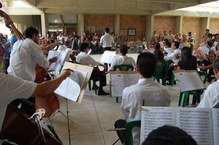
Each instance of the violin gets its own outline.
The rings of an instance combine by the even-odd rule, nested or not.
[[[45,108],[46,112],[45,116],[43,117],[48,117],[52,115],[53,113],[59,109],[59,102],[57,96],[53,93],[47,96],[41,97],[37,97],[35,98],[36,102],[36,109],[41,108]],[[14,31],[14,33],[18,40],[23,40],[25,39],[23,35],[18,31],[10,17],[5,12],[0,9],[0,15],[3,19],[4,17],[5,24],[8,28]],[[48,74],[46,70],[38,65],[37,65],[35,69],[36,71],[36,77],[35,82],[37,83],[41,83],[47,80],[45,79]],[[2,8],[2,4],[0,2],[0,8]]]

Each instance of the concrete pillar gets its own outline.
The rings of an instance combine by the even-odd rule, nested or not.
[[[204,34],[206,29],[209,29],[210,25],[210,18],[208,17],[204,17],[202,18],[201,19],[201,24],[202,22],[201,29],[201,33],[200,33],[202,37]]]
[[[182,30],[183,18],[182,16],[177,16],[176,19],[176,26],[175,30],[176,32],[174,33],[178,33],[178,32],[182,34]]]
[[[40,32],[42,32],[42,36],[45,36],[46,34],[46,20],[45,13],[42,13],[41,16],[41,27],[42,31]]]
[[[116,13],[115,18],[114,31],[116,36],[120,36],[120,16],[121,15],[117,14]]]
[[[78,20],[77,22],[78,26],[77,25],[78,29],[77,32],[78,30],[78,35],[82,37],[79,38],[81,38],[81,42],[83,38],[82,38],[84,31],[84,14],[78,14],[78,18],[77,16]]]
[[[145,35],[146,33],[146,39],[148,43],[149,44],[151,40],[153,34],[154,28],[154,15],[148,15],[146,19],[147,19],[146,22],[146,30]]]

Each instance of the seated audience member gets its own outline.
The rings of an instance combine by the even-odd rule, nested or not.
[[[211,41],[207,41],[206,45],[199,47],[198,49],[204,53],[205,55],[209,55],[209,51],[210,51],[213,44]]]
[[[173,42],[171,46],[171,48],[173,51],[171,53],[167,54],[168,55],[163,58],[167,61],[171,61],[175,64],[177,65],[179,60],[179,56],[181,55],[181,52],[178,48],[179,46],[179,42],[175,41],[177,42]]]
[[[171,43],[169,41],[167,42],[166,43],[166,44],[164,48],[164,53],[168,54],[167,55],[172,53],[173,51],[171,47]]]
[[[154,54],[156,59],[159,60],[163,60],[164,58],[164,54],[162,52],[160,45],[160,43],[156,43],[154,49],[155,47],[154,53],[152,54]]]
[[[80,50],[81,52],[77,55],[76,59],[76,63],[77,62],[81,64],[90,66],[94,67],[94,69],[92,73],[91,77],[94,81],[96,84],[96,81],[99,81],[100,83],[99,87],[96,88],[99,88],[98,93],[98,95],[109,95],[109,93],[107,93],[103,90],[103,86],[106,86],[106,77],[105,70],[101,71],[98,68],[98,66],[103,66],[104,68],[104,65],[94,60],[91,56],[87,54],[89,52],[90,48],[89,49],[89,44],[88,44],[84,42],[82,44],[81,42]],[[94,85],[96,85],[95,83]]]
[[[170,83],[172,79],[172,71],[174,70],[174,66],[178,65],[179,59],[181,55],[181,51],[182,50],[178,49],[179,45],[179,42],[175,41],[174,41],[171,46],[171,47],[173,51],[165,56],[164,59],[165,60],[169,62],[168,65],[169,63],[168,68],[167,77],[168,83],[166,84],[170,84]]]
[[[160,127],[150,132],[148,136],[142,144],[143,145],[197,145],[196,141],[194,140],[192,136],[188,134],[184,131],[181,129],[177,127],[166,125],[161,127]]]
[[[210,50],[209,53],[208,57],[207,55],[207,60],[205,59],[201,62],[200,63],[204,65],[198,65],[198,69],[199,67],[202,71],[206,71],[208,74],[207,78],[208,82],[211,82],[216,80],[213,70],[213,63],[216,57],[215,53],[213,52],[215,51]]]
[[[183,47],[181,50],[181,59],[178,63],[178,67],[179,65],[180,69],[189,70],[197,70],[197,61],[196,57],[192,55],[192,49],[188,47]]]
[[[203,98],[198,106],[198,108],[212,108],[219,103],[219,80],[217,80],[217,81],[209,85],[205,91],[204,94]],[[216,78],[218,78],[219,76],[219,59],[216,59],[213,64],[213,70]]]
[[[112,63],[111,66],[110,70],[114,70],[114,66],[116,65],[125,64],[129,64],[133,66],[134,69],[135,67],[135,62],[133,58],[131,57],[126,56],[127,52],[128,52],[128,48],[127,45],[121,45],[119,49],[119,56],[114,58]]]
[[[115,122],[115,127],[118,128],[125,128],[126,122],[127,120],[127,122],[135,120],[140,120],[141,118],[141,111],[136,109],[136,107],[140,107],[144,105],[147,106],[169,106],[170,104],[170,96],[168,92],[168,89],[158,83],[154,82],[152,79],[152,77],[156,69],[156,64],[157,62],[155,57],[152,53],[145,52],[138,55],[137,62],[136,71],[139,77],[138,83],[134,85],[128,87],[123,90],[121,109],[124,115],[125,120],[120,119]],[[132,133],[134,133],[134,139],[135,145],[139,145],[140,134],[139,130],[136,130]],[[118,131],[117,133],[122,143],[126,142],[125,141],[126,136],[125,131]]]
[[[69,70],[65,70],[60,76],[53,80],[47,81],[43,83],[37,84],[33,82],[24,80],[18,77],[7,74],[9,75],[7,75],[3,73],[0,73],[0,117],[0,133],[1,131],[2,125],[4,118],[7,106],[9,103],[16,99],[23,98],[29,98],[30,96],[35,97],[39,97],[46,96],[54,92],[56,89],[61,83],[64,80],[71,74],[71,71]],[[2,49],[0,49],[0,66],[2,62]]]

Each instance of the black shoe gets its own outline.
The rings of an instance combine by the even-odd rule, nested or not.
[[[100,90],[98,91],[98,95],[109,95],[109,93],[104,92],[106,91]]]
[[[94,86],[93,85],[92,90],[96,90],[100,88],[96,85],[97,86]]]

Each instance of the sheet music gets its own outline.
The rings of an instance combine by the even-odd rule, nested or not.
[[[70,100],[75,102],[77,101],[81,91],[81,88],[83,84],[83,82],[86,77],[87,73],[82,71],[75,71],[72,75],[65,79],[60,85],[54,92],[59,95]]]
[[[177,84],[178,84],[181,91],[181,92],[195,90],[201,89],[205,89],[206,88],[200,77],[196,71],[181,71],[177,72],[174,72],[174,76],[175,74]]]
[[[60,71],[64,63],[68,58],[69,54],[73,51],[70,49],[66,48],[66,46],[61,45],[60,47],[59,45],[59,50],[56,51],[50,50],[48,55],[47,60],[49,60],[51,58],[56,56],[57,58],[58,56],[58,60],[55,62],[51,64],[49,69],[52,70],[53,70],[58,74]]]
[[[129,86],[137,83],[138,81],[138,77],[136,73],[132,73],[128,74],[129,73],[125,74],[119,73],[117,74],[111,74],[111,86],[112,84],[111,90],[112,96],[119,97],[123,96],[122,95],[122,93],[124,89],[125,88]]]
[[[114,51],[104,51],[104,52],[101,57],[101,62],[111,64],[113,60],[113,59],[116,55],[116,52]]]
[[[174,125],[176,124],[175,115],[176,117],[176,112],[173,108],[167,107],[151,107],[141,106],[144,108],[148,110],[149,111],[142,111],[141,116],[141,143],[145,140],[150,132],[155,129],[164,125]]]
[[[219,134],[219,109],[218,108],[214,108],[212,109],[213,123],[213,131],[214,141],[214,145],[219,145],[219,136],[218,138]]]
[[[48,53],[47,60],[50,61],[48,60],[54,57],[59,57],[60,53],[60,52],[52,50],[51,49]],[[55,69],[56,63],[57,62],[54,62],[50,64],[50,69],[53,70]]]
[[[185,131],[193,137],[199,145],[213,145],[213,141],[212,118],[212,114],[210,109],[206,108],[179,108],[177,111],[177,121],[176,126],[177,126]],[[216,137],[218,138],[217,135]]]

